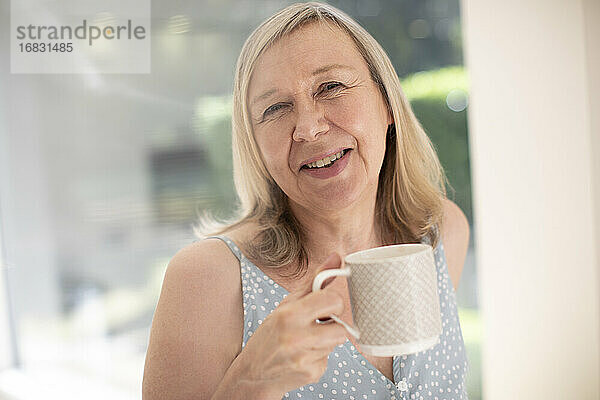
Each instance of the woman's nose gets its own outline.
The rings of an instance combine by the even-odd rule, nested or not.
[[[293,139],[296,141],[312,141],[316,139],[319,134],[326,132],[330,128],[325,118],[323,108],[320,104],[314,101],[310,101],[303,104],[297,103],[296,107],[297,113],[297,120],[293,135]]]

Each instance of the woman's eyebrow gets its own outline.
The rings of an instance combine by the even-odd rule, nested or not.
[[[255,105],[256,103],[265,99],[277,92],[277,89],[273,88],[268,90],[262,94],[254,98],[251,102],[251,106]]]
[[[320,67],[312,72],[312,76],[315,76],[329,71],[333,69],[340,69],[355,70],[352,67],[340,64],[331,64],[324,66]]]

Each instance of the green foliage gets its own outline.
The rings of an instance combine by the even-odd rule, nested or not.
[[[476,400],[481,399],[482,388],[481,369],[481,357],[482,329],[480,315],[478,309],[463,308],[459,308],[459,317],[469,365],[469,371],[467,375],[466,383],[470,400]]]
[[[235,192],[233,182],[231,131],[232,96],[222,97],[207,97],[200,100],[197,105],[195,114],[192,124],[195,131],[199,136],[201,142],[206,152],[206,168],[210,170],[210,180],[209,185],[211,193],[208,204],[198,204],[203,208],[208,208],[215,214],[221,217],[229,217],[235,203]]]
[[[406,96],[410,99],[442,99],[444,103],[447,95],[453,90],[458,89],[468,92],[468,77],[463,66],[450,66],[439,69],[419,72],[408,76],[401,80],[401,85]]]
[[[409,76],[401,82],[404,91],[411,104],[414,112],[433,143],[452,188],[448,188],[448,197],[457,203],[471,222],[472,220],[471,185],[468,137],[467,114],[465,110],[458,112],[452,110],[448,107],[446,99],[451,92],[457,90],[468,94],[468,87],[467,74],[463,67],[449,67],[431,71],[420,72]]]

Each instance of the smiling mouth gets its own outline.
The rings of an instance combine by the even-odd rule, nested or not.
[[[316,162],[311,163],[303,165],[300,169],[300,170],[305,169],[322,169],[329,168],[334,165],[337,161],[345,156],[345,154],[351,150],[352,149],[348,148],[342,151],[340,157],[330,161],[326,164],[321,165],[320,159],[318,163]]]

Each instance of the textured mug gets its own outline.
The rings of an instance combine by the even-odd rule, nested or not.
[[[374,248],[353,253],[345,257],[345,267],[340,269],[328,269],[321,272],[314,278],[312,291],[320,290],[324,281],[333,276],[347,276],[354,327],[350,326],[335,315],[330,315],[330,321],[316,321],[322,323],[336,322],[342,324],[352,336],[356,338],[362,351],[375,356],[389,356],[410,354],[425,350],[437,344],[442,331],[441,316],[437,283],[437,273],[432,248],[429,244],[402,244]]]

